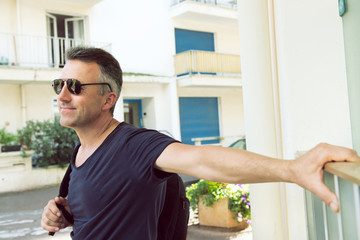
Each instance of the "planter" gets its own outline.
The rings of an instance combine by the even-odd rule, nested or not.
[[[221,199],[217,201],[211,206],[207,207],[201,196],[200,198],[198,208],[199,224],[203,226],[207,226],[227,228],[236,228],[240,230],[246,229],[249,225],[246,221],[239,222],[235,219],[233,219],[233,213],[228,209],[229,202],[228,198]]]
[[[4,145],[2,146],[1,147],[1,152],[9,152],[20,151],[21,149],[21,145]]]

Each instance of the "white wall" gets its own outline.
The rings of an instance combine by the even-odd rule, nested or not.
[[[27,120],[40,120],[40,121],[49,119],[53,118],[52,111],[52,100],[56,95],[53,90],[50,83],[47,85],[40,84],[28,85],[24,86],[25,90],[26,116]]]
[[[21,124],[22,119],[21,116],[21,112],[20,105],[21,107],[20,94],[20,86],[13,84],[2,84],[0,87],[0,102],[2,103],[0,109],[0,128],[4,127],[4,126],[8,125],[6,130],[15,133],[18,128]]]
[[[14,132],[18,129],[22,127],[23,121],[25,122],[29,120],[44,120],[53,118],[52,111],[52,98],[56,96],[53,91],[49,82],[49,85],[38,84],[32,85],[24,85],[23,88],[19,85],[13,84],[0,84],[0,102],[5,103],[1,105],[0,112],[0,128],[8,124],[7,130]],[[25,100],[25,105],[22,104],[22,98],[21,87],[24,91],[23,95]],[[25,110],[25,115],[23,115],[22,106],[24,106]]]
[[[284,157],[290,159],[295,158],[296,151],[304,151],[308,150],[320,142],[324,142],[351,147],[351,134],[347,90],[342,25],[341,19],[338,14],[338,8],[337,1],[313,1],[307,0],[300,3],[293,1],[276,1],[275,8],[276,16],[277,42],[281,107],[283,129]],[[289,233],[290,239],[301,239],[305,236],[305,207],[303,201],[303,190],[292,184],[286,186],[288,202],[287,207],[289,222]],[[302,223],[297,219],[303,219]]]
[[[2,0],[0,3],[0,32],[3,33],[12,33],[16,31],[16,4],[15,0]]]
[[[282,105],[284,124],[284,138],[286,145],[286,156],[293,157],[296,151],[307,150],[317,143],[323,141],[351,147],[350,127],[343,40],[342,25],[341,19],[338,14],[338,6],[336,1],[319,1],[315,3],[309,0],[295,5],[294,1],[278,2],[276,9],[279,70],[279,78],[281,90]],[[311,4],[311,8],[306,5]]]
[[[127,72],[146,73],[150,74],[171,76],[173,72],[173,63],[172,50],[174,47],[171,40],[174,37],[169,34],[171,29],[170,22],[168,15],[169,1],[151,1],[145,0],[129,1],[105,0],[94,6],[89,17],[91,38],[95,41],[112,42],[112,52],[119,61],[123,71]]]
[[[5,67],[0,69],[0,100],[4,103],[0,108],[0,127],[4,126],[7,122],[11,125],[7,128],[13,132],[14,132],[24,126],[26,121],[31,120],[45,120],[53,117],[52,112],[52,98],[56,96],[51,87],[51,80],[59,77],[60,73],[60,69],[41,69],[19,68],[11,68]]]

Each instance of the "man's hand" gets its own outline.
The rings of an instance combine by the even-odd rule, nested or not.
[[[45,230],[49,232],[57,232],[61,229],[65,228],[71,225],[65,218],[60,210],[56,205],[57,204],[63,205],[65,209],[71,214],[71,211],[68,202],[68,200],[61,197],[57,197],[54,199],[50,200],[46,206],[44,208],[41,221],[41,227]]]
[[[316,195],[335,212],[339,212],[339,203],[337,198],[335,194],[324,184],[323,173],[324,165],[328,162],[339,161],[360,162],[360,158],[354,150],[337,146],[321,143],[296,160],[291,162],[290,168],[293,175],[293,181],[302,187],[307,189]]]

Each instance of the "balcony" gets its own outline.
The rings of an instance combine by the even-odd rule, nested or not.
[[[341,240],[360,239],[360,164],[339,162],[340,163],[330,163],[326,164],[324,177],[325,179],[325,184],[338,196],[340,203],[340,213],[338,214],[333,213],[318,197],[307,191],[305,195],[307,211],[307,219],[309,240]]]
[[[111,44],[105,43],[90,42],[78,39],[63,38],[55,37],[47,37],[11,34],[0,34],[0,66],[15,67],[38,68],[59,68],[65,64],[65,52],[68,48],[80,45],[90,45],[96,47],[104,48],[106,50],[110,51]]]
[[[211,87],[241,87],[241,70],[240,57],[239,55],[227,54],[203,51],[190,50],[175,55],[175,75],[178,76],[178,83],[180,87],[194,86]]]
[[[235,0],[189,0],[188,2],[196,2],[204,4],[211,5],[228,8],[237,9],[237,1]],[[188,1],[186,0],[173,0],[171,5],[173,6],[179,4],[183,2],[187,2]]]
[[[59,1],[67,2],[71,2],[80,4],[89,5],[93,6],[94,5],[102,1],[103,0],[61,0]]]
[[[236,0],[173,0],[170,10],[170,16],[175,20],[182,20],[204,22],[211,24],[221,24],[229,26],[237,26],[238,20],[237,9],[237,5]]]

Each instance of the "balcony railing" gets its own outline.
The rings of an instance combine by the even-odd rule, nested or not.
[[[223,7],[236,9],[237,7],[237,1],[235,0],[172,0],[172,2],[171,6],[177,5],[178,4],[182,2],[189,1],[198,2],[206,4],[218,6]]]
[[[95,42],[88,42],[83,40],[66,38],[33,36],[10,34],[0,34],[0,65],[27,67],[42,67],[49,68],[62,67],[65,63],[65,52],[68,48],[80,45],[90,45],[96,47],[102,48],[109,51],[112,49],[110,44]]]
[[[325,167],[325,173],[324,175],[325,183],[331,190],[335,192],[339,199],[340,205],[340,213],[338,214],[333,213],[319,198],[307,191],[305,195],[306,199],[308,232],[309,240],[353,240],[360,239],[360,164],[352,163],[328,163]]]
[[[220,53],[203,51],[190,50],[175,55],[175,74],[178,75],[191,74],[206,73],[233,74],[237,75],[241,74],[240,55],[224,54]]]

